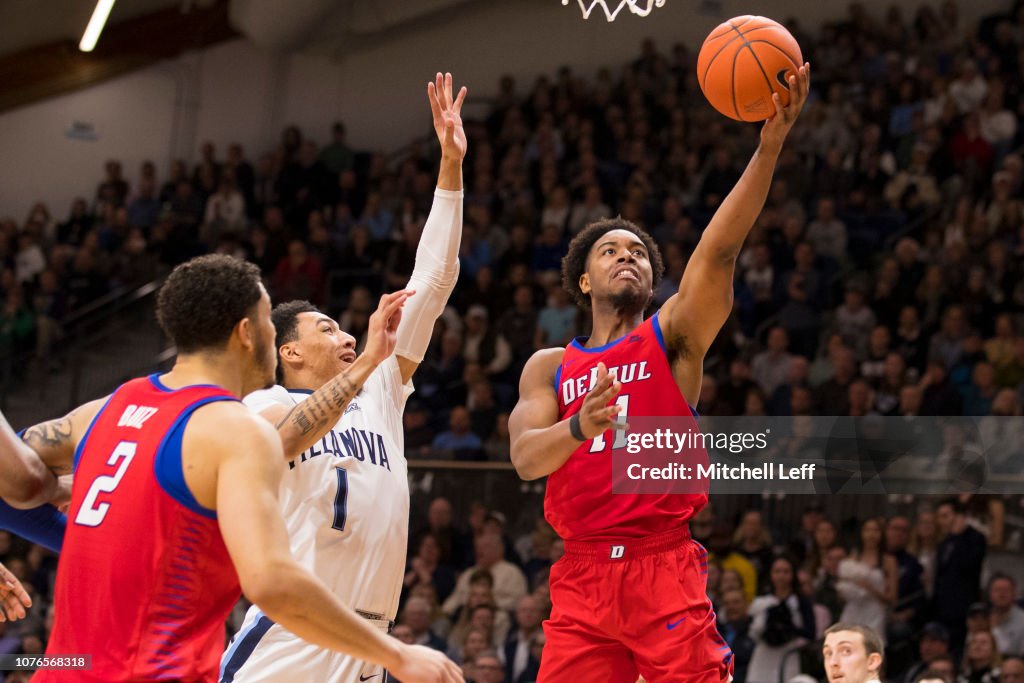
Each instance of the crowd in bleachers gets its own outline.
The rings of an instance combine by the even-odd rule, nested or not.
[[[896,4],[879,17],[852,3],[847,17],[810,35],[794,20],[787,21],[813,65],[812,97],[784,149],[768,201],[738,262],[734,314],[709,354],[698,410],[706,415],[1020,415],[1024,382],[1024,198],[1023,128],[1024,7],[1008,2],[1006,12],[967,27],[952,0],[913,8]],[[585,78],[565,67],[526,86],[503,76],[487,117],[465,121],[469,142],[460,280],[416,379],[404,420],[409,455],[507,461],[509,417],[521,368],[532,351],[586,334],[586,320],[560,285],[559,266],[568,240],[591,220],[619,214],[651,231],[663,250],[667,272],[654,304],[673,294],[699,235],[758,143],[758,126],[730,122],[707,106],[696,83],[694,46],[645,43],[638,59]],[[165,176],[147,161],[130,180],[119,162],[110,161],[94,194],[75,200],[64,220],[37,204],[23,222],[0,220],[0,350],[46,357],[66,315],[117,287],[147,282],[195,254],[212,251],[236,254],[259,264],[276,302],[301,297],[320,305],[359,339],[379,294],[405,285],[435,184],[436,154],[427,142],[414,142],[397,157],[354,150],[339,122],[323,146],[291,126],[275,148],[250,160],[239,145],[204,144],[197,165],[175,162]],[[752,512],[732,521],[702,512],[693,532],[713,550],[709,583],[723,634],[736,651],[737,681],[769,681],[792,643],[816,641],[827,624],[840,618],[871,622],[887,634],[891,662],[910,682],[923,661],[971,683],[998,680],[997,669],[1015,670],[1024,651],[1020,590],[1012,578],[981,572],[986,549],[1005,542],[991,525],[1000,515],[975,499],[967,513],[949,505],[865,523],[851,536],[811,509],[791,542],[773,540],[767,527],[782,523]],[[414,533],[398,637],[432,644],[460,659],[476,681],[530,681],[542,643],[538,625],[548,608],[546,569],[562,553],[561,542],[543,523],[522,538],[510,539],[503,515],[515,502],[494,500],[458,515],[436,500],[428,513],[430,533]],[[0,535],[0,561],[33,586],[45,606],[56,558]],[[38,607],[26,623],[0,626],[0,652],[38,652],[45,638],[46,610]],[[788,664],[819,676],[803,647]]]

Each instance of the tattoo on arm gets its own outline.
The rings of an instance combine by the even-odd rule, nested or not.
[[[348,378],[346,374],[340,374],[306,400],[294,406],[277,425],[279,429],[288,422],[292,423],[303,436],[322,429],[339,418],[341,409],[358,393],[359,387]]]
[[[69,448],[73,446],[71,415],[39,424],[28,429],[25,433],[23,439],[30,447],[42,456],[48,451],[55,449]],[[70,467],[51,467],[51,471],[58,475],[68,474],[72,471]]]

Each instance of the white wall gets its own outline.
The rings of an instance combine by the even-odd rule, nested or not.
[[[135,175],[142,160],[151,159],[165,167],[170,151],[175,100],[175,82],[163,69],[153,68],[122,77],[82,91],[36,104],[0,115],[0,216],[15,218],[19,223],[24,220],[32,203],[40,199],[47,202],[52,213],[61,219],[66,215],[72,199],[77,196],[92,198],[102,177],[103,163],[110,158],[122,159],[126,172]],[[65,134],[77,120],[94,126],[98,139],[93,141],[68,138]]]
[[[538,73],[551,73],[564,63],[584,74],[634,58],[643,39],[651,36],[662,49],[681,39],[696,47],[711,29],[726,18],[753,11],[780,19],[797,15],[807,30],[846,11],[846,2],[720,0],[721,13],[701,13],[702,0],[669,0],[645,19],[624,13],[610,25],[599,12],[584,22],[575,1],[566,7],[558,0],[482,0],[407,28],[379,34],[372,45],[357,41],[348,54],[335,61],[321,56],[275,54],[239,40],[190,54],[84,90],[0,115],[0,215],[23,220],[31,203],[41,198],[62,219],[73,196],[92,196],[107,158],[122,159],[127,179],[134,182],[142,159],[155,161],[162,179],[172,156],[193,160],[202,141],[214,140],[222,152],[226,143],[241,142],[251,158],[278,142],[281,128],[290,122],[301,126],[309,138],[323,142],[334,119],[345,119],[353,145],[390,151],[430,129],[424,86],[437,69],[449,70],[478,97],[493,94],[500,74],[512,73],[524,92]],[[965,20],[1007,7],[1009,0],[973,0],[960,6]],[[95,124],[99,139],[93,142],[65,138],[65,132],[75,120]],[[879,17],[892,0],[866,0],[873,14]]]

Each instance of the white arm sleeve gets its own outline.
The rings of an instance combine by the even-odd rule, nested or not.
[[[435,321],[440,316],[455,285],[459,274],[459,254],[462,230],[463,192],[436,188],[431,210],[424,227],[416,253],[414,269],[407,287],[417,292],[405,304],[397,336],[395,355],[409,359],[417,363],[421,362],[431,338]]]

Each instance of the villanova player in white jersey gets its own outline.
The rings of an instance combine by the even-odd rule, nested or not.
[[[385,295],[371,321],[366,350],[356,359],[354,339],[308,302],[288,302],[275,308],[272,315],[277,332],[278,386],[249,395],[244,402],[278,426],[288,459],[279,498],[296,559],[323,580],[347,604],[384,631],[396,616],[404,574],[409,520],[409,497],[402,416],[406,400],[413,390],[411,379],[429,343],[436,318],[441,314],[458,276],[458,257],[462,226],[462,164],[467,148],[460,112],[466,89],[453,98],[451,74],[439,75],[427,89],[442,154],[437,190],[417,251],[414,269],[407,290]],[[307,644],[268,619],[253,606],[222,658],[220,682],[295,681],[324,683],[383,682],[387,675],[380,667]],[[342,416],[340,408],[352,397]]]

